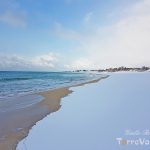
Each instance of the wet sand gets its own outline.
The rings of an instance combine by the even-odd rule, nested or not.
[[[44,99],[40,102],[29,107],[24,108],[15,110],[8,112],[0,112],[0,150],[15,150],[18,143],[28,135],[30,129],[39,121],[49,114],[53,112],[55,112],[59,110],[61,106],[61,98],[62,98],[72,93],[72,92],[70,89],[70,87],[75,87],[75,86],[71,86],[69,87],[61,88],[44,92],[41,92],[37,94],[40,95],[44,97]],[[99,80],[107,78],[109,76],[105,76],[95,80],[89,81],[81,84],[75,85],[78,86],[82,86],[86,84],[99,82]]]

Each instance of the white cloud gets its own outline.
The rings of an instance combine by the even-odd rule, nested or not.
[[[32,65],[33,64],[38,67],[50,68],[54,68],[55,67],[55,63],[59,62],[58,61],[58,57],[57,59],[58,56],[56,54],[52,53],[48,53],[47,55],[36,56],[32,61]]]
[[[71,30],[67,29],[59,31],[59,33],[63,33],[64,38],[78,41],[79,45],[77,49],[85,52],[86,57],[85,59],[89,60],[95,64],[99,65],[99,67],[122,66],[122,65],[127,66],[137,66],[146,65],[150,66],[150,58],[149,60],[150,52],[150,0],[143,0],[139,1],[129,8],[122,10],[120,19],[112,24],[106,26],[102,26],[95,23],[94,28],[91,28],[91,23],[88,29],[92,29],[88,31],[83,29],[83,31],[79,31]],[[80,58],[71,63],[77,66],[82,66],[82,63],[77,63],[80,59]],[[97,16],[97,23],[99,18]],[[93,17],[96,18],[96,16]],[[87,19],[88,21],[88,16]]]
[[[6,11],[1,15],[0,16],[0,22],[5,23],[12,26],[21,27],[25,27],[26,25],[25,17],[25,13],[21,12],[17,13],[19,12],[11,11]]]
[[[94,69],[96,67],[94,63],[90,60],[85,58],[78,58],[80,59],[76,60],[70,64],[69,65],[65,65],[65,68],[72,70],[72,69],[76,70],[81,69],[89,69],[87,68]]]
[[[28,68],[26,67],[30,66],[29,62],[27,61],[22,57],[15,55],[12,56],[0,55],[0,70],[13,70],[15,68],[17,70],[20,68],[24,69],[22,68]]]
[[[0,55],[0,70],[45,70],[58,69],[54,67],[57,67],[57,63],[59,63],[59,57],[58,55],[51,52],[49,53],[44,55],[32,57],[33,58],[27,58],[15,55],[12,56]]]

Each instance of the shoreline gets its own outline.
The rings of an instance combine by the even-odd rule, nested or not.
[[[84,149],[89,150],[93,149],[98,150],[102,148],[105,149],[119,149],[121,145],[120,146],[116,138],[129,139],[135,139],[135,136],[126,135],[127,128],[130,132],[139,130],[141,133],[140,137],[147,139],[148,135],[143,136],[142,132],[149,129],[149,124],[145,116],[150,113],[149,106],[150,92],[149,94],[150,84],[149,85],[150,78],[149,73],[140,73],[138,74],[113,74],[108,78],[94,84],[89,84],[83,87],[74,87],[70,89],[74,91],[71,95],[62,99],[61,103],[63,107],[59,111],[54,114],[48,115],[42,120],[37,123],[30,131],[28,137],[21,141],[17,146],[17,150],[36,150],[47,149],[49,148],[59,150],[59,149],[68,150],[82,150]],[[132,150],[134,149],[138,149],[137,145],[128,145],[128,149]],[[139,144],[139,150],[141,147]],[[143,147],[144,150],[146,147]]]
[[[99,81],[108,77],[108,75],[101,77],[98,79],[93,80],[82,83],[76,85],[65,87],[47,91],[36,93],[36,95],[39,95],[43,97],[43,100],[34,105],[30,107],[15,111],[12,113],[6,113],[5,118],[3,118],[4,122],[4,126],[5,128],[5,123],[9,125],[7,126],[9,130],[6,132],[7,134],[1,137],[0,140],[0,149],[7,150],[11,150],[9,149],[15,150],[19,142],[25,138],[26,137],[27,137],[30,130],[36,123],[44,118],[49,114],[58,111],[61,107],[61,99],[67,96],[73,92],[73,91],[69,89],[72,87],[76,87],[81,86],[92,83],[95,83]]]

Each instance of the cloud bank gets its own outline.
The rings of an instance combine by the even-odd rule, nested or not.
[[[32,57],[33,58],[27,58],[20,56],[14,55],[12,56],[0,55],[0,70],[29,70],[34,71],[39,70],[48,71],[57,69],[57,65],[59,62],[59,58],[58,60],[59,56],[58,55],[50,52],[50,53],[44,55]]]
[[[96,66],[103,67],[108,67],[113,66],[111,67],[126,66],[137,66],[146,65],[150,66],[150,58],[149,60],[150,52],[150,0],[140,0],[132,6],[126,8],[120,12],[117,13],[122,15],[118,20],[111,24],[102,27],[98,21],[99,18],[92,12],[87,13],[83,19],[84,23],[87,22],[87,24],[84,24],[85,26],[82,31],[78,31],[66,28],[61,26],[57,32],[62,37],[71,40],[76,40],[79,45],[75,48],[85,53],[86,56],[82,62],[82,64],[80,58],[73,61],[69,67],[76,68],[80,68],[84,69],[98,67]],[[96,22],[89,23],[93,16],[97,19]]]

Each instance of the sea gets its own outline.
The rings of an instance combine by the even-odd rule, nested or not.
[[[0,71],[0,101],[16,97],[39,92],[57,88],[61,87],[65,87],[74,85],[88,81],[98,78],[99,78],[100,75],[98,74],[88,73],[68,72],[36,72],[18,71]]]

